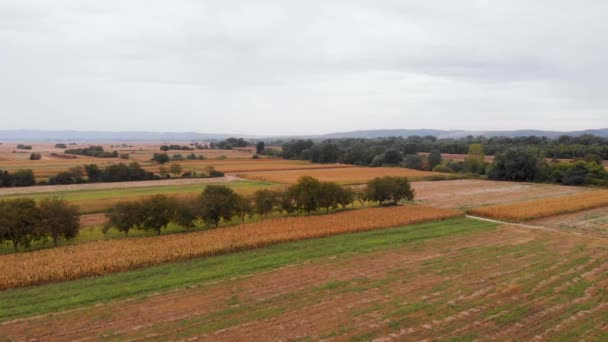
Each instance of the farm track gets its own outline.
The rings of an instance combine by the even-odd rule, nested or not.
[[[481,340],[547,340],[566,336],[597,340],[606,333],[606,307],[608,279],[608,245],[605,241],[576,236],[566,239],[552,231],[532,229],[515,226],[503,226],[495,230],[476,233],[472,236],[453,236],[386,251],[335,257],[286,267],[265,273],[204,284],[199,287],[29,319],[0,324],[0,332],[19,341],[35,336],[42,340],[91,340],[100,338],[138,340],[178,340],[196,336],[204,340],[225,341],[244,340],[289,340],[301,338],[346,340],[350,338],[381,341],[395,341],[416,339],[443,340],[467,336]]]

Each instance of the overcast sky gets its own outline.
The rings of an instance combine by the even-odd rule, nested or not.
[[[37,0],[0,0],[0,129],[36,128],[41,129],[185,131],[255,134],[310,134],[363,129],[418,128],[490,130],[521,129],[571,130],[608,127],[608,32],[608,1],[512,0],[494,1],[318,0],[297,1],[121,0]]]

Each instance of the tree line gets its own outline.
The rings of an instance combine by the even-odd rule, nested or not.
[[[0,243],[10,240],[16,253],[20,247],[29,247],[33,241],[45,241],[51,239],[56,247],[61,239],[69,240],[74,238],[78,235],[80,227],[80,222],[78,214],[78,208],[61,199],[47,199],[37,202],[32,199],[23,198],[23,199],[0,200]]]
[[[88,156],[99,158],[115,158],[119,157],[118,151],[111,151],[113,152],[105,151],[102,146],[90,146],[85,148],[66,149],[63,153],[70,154]]]
[[[362,204],[368,201],[376,202],[380,205],[394,205],[403,200],[413,200],[415,193],[406,177],[387,177],[377,178],[369,182],[366,187],[358,189],[339,185],[333,182],[323,182],[311,177],[306,176],[299,179],[297,183],[283,190],[261,189],[248,196],[239,194],[227,186],[219,185],[208,185],[197,198],[176,199],[163,195],[158,195],[136,202],[122,202],[111,208],[106,215],[108,220],[103,230],[115,229],[127,235],[132,229],[152,231],[158,234],[172,222],[189,229],[199,224],[216,227],[223,221],[228,222],[237,219],[244,223],[247,218],[256,215],[267,217],[273,213],[284,214],[304,213],[309,214],[321,210],[328,212],[333,209],[344,208],[358,200]]]
[[[371,139],[348,138],[340,139],[330,139],[321,141],[305,140],[293,140],[282,143],[282,157],[288,159],[298,159],[321,163],[342,163],[366,166],[377,166],[383,161],[388,164],[395,163],[394,157],[400,155],[404,158],[408,156],[413,156],[422,152],[429,153],[434,150],[451,154],[469,154],[469,147],[473,144],[478,144],[482,146],[486,155],[496,155],[512,148],[520,147],[533,148],[539,151],[544,158],[572,159],[577,158],[583,158],[589,155],[596,155],[604,160],[608,160],[608,138],[591,135],[582,135],[577,137],[563,136],[554,139],[533,136],[525,137],[469,137],[457,139],[439,139],[433,136],[392,137]]]
[[[165,178],[177,177],[188,178],[202,178],[223,177],[224,173],[216,170],[213,166],[208,166],[202,171],[189,171],[183,172],[181,165],[177,164],[172,164],[168,169],[162,166],[157,174],[146,170],[137,162],[121,163],[108,165],[104,168],[100,168],[97,164],[90,164],[82,166],[76,166],[49,177],[48,180],[36,182],[35,176],[32,170],[28,169],[11,172],[0,170],[0,187],[24,187],[36,185],[62,185],[92,183],[119,182],[136,181],[157,180]]]
[[[209,185],[196,198],[172,198],[165,195],[157,195],[137,201],[121,202],[110,208],[106,214],[107,221],[103,229],[104,234],[110,229],[116,229],[127,236],[132,229],[154,232],[159,235],[172,221],[189,230],[200,224],[216,228],[223,221],[239,220],[244,223],[247,218],[256,215],[267,217],[274,213],[282,214],[311,213],[321,210],[328,212],[332,209],[344,208],[358,201],[362,204],[366,202],[375,202],[381,205],[395,205],[404,200],[413,200],[415,193],[406,177],[384,177],[371,180],[365,187],[359,188],[345,187],[332,182],[323,182],[311,177],[301,177],[297,183],[283,190],[262,189],[248,196],[239,194],[227,186],[219,185]],[[52,240],[56,247],[62,239],[68,241],[78,236],[80,228],[79,208],[62,199],[52,198],[37,202],[28,198],[0,200],[0,244],[10,240],[16,253],[22,247],[28,247],[34,242]]]

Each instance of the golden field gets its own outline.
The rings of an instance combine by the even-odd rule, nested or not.
[[[247,179],[252,180],[293,184],[302,176],[311,176],[322,181],[330,181],[345,184],[360,184],[365,183],[374,178],[386,176],[398,176],[407,177],[411,180],[432,180],[437,178],[454,179],[459,178],[458,175],[401,168],[378,167],[374,168],[368,167],[351,167],[346,169],[320,169],[284,171],[278,172],[255,172],[239,173],[238,176]]]
[[[415,223],[461,216],[460,212],[451,210],[420,206],[405,205],[387,208],[373,208],[354,210],[328,215],[280,218],[206,231],[145,238],[136,238],[102,241],[19,254],[13,254],[0,256],[0,289],[5,289],[80,278],[90,276],[97,276],[169,262],[219,254],[241,250],[257,248],[276,243],[321,237],[352,232],[366,231]]]
[[[519,222],[529,220],[576,212],[606,206],[608,206],[608,190],[598,190],[564,196],[547,198],[535,200],[481,207],[475,208],[468,210],[469,214],[495,219]]]

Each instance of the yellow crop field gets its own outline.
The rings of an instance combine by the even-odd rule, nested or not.
[[[326,169],[304,170],[269,172],[256,172],[240,173],[239,176],[246,179],[264,181],[293,184],[302,176],[311,176],[322,181],[328,181],[337,182],[343,184],[360,184],[365,183],[374,178],[386,176],[398,176],[407,177],[411,180],[431,180],[435,178],[456,179],[457,175],[436,172],[422,171],[412,169],[379,167],[375,168],[367,167],[352,167],[345,169]]]
[[[420,206],[405,205],[387,208],[372,208],[348,211],[329,215],[279,218],[231,227],[222,228],[199,232],[144,238],[135,238],[101,241],[84,244],[25,253],[0,256],[0,289],[5,289],[80,278],[90,276],[96,276],[174,261],[214,255],[241,250],[257,248],[276,243],[321,237],[352,232],[366,231],[434,220],[445,219],[462,215],[459,211]]]
[[[469,214],[490,218],[517,222],[576,212],[606,206],[608,206],[608,190],[600,190],[563,196],[505,204],[495,205],[475,208],[468,210]]]

